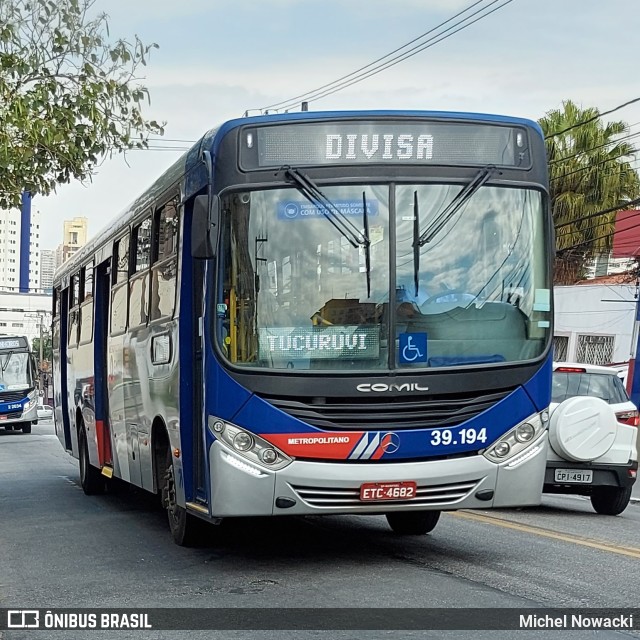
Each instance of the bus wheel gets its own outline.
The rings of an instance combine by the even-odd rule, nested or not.
[[[414,512],[394,512],[386,514],[387,521],[393,531],[398,534],[405,535],[423,535],[432,531],[435,527],[440,517],[441,511],[418,511]]]
[[[22,424],[22,432],[25,434],[30,434],[32,430],[32,426],[31,422],[27,422]]]
[[[105,489],[105,480],[99,470],[90,464],[87,439],[85,427],[81,426],[78,439],[79,449],[79,457],[80,477],[81,487],[86,495],[91,495],[103,493]]]
[[[182,507],[178,505],[177,500],[175,480],[175,475],[172,457],[170,449],[168,449],[166,454],[164,480],[162,491],[162,502],[167,511],[170,530],[172,538],[177,545],[184,546],[193,546],[199,542],[201,532],[204,525],[200,520],[190,514]]]

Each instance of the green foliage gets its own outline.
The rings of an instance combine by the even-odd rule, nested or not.
[[[556,284],[572,284],[583,276],[586,266],[596,254],[609,252],[612,244],[615,216],[615,212],[582,220],[580,218],[604,209],[615,207],[640,195],[640,179],[628,161],[636,152],[634,146],[621,139],[628,131],[628,125],[623,121],[605,122],[598,118],[599,112],[594,108],[581,109],[570,101],[565,101],[561,110],[550,111],[539,122],[546,136],[550,136],[567,128],[585,121],[595,116],[595,120],[559,135],[547,138],[546,144],[549,164],[551,205],[555,225],[563,225],[557,231]]]
[[[42,341],[43,343],[43,361],[52,361],[52,343],[50,335],[45,334]],[[39,361],[40,355],[40,337],[34,337],[32,344],[32,351],[37,361]]]
[[[147,89],[137,83],[136,72],[146,63],[151,49],[158,45],[144,45],[136,35],[132,44],[124,40],[109,41],[107,16],[103,13],[92,19],[88,14],[96,0],[0,0],[0,207],[18,206],[21,192],[25,190],[46,195],[61,183],[88,178],[105,155],[130,149],[147,147],[148,134],[163,134],[162,124],[142,118],[142,103],[150,98]]]

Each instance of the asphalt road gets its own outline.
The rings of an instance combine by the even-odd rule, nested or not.
[[[391,533],[383,517],[318,517],[239,520],[216,529],[210,543],[195,549],[179,548],[170,541],[164,514],[142,491],[130,490],[87,498],[79,486],[77,462],[62,451],[51,424],[39,424],[30,435],[0,431],[0,607],[233,607],[370,607],[475,607],[479,608],[582,607],[639,607],[638,570],[640,566],[640,503],[633,504],[619,517],[596,516],[587,500],[576,497],[547,497],[540,508],[516,510],[468,511],[444,514],[432,535],[400,538]],[[168,631],[12,631],[0,633],[0,640],[47,638],[234,638],[452,638],[497,639],[514,637],[514,632],[433,631],[429,632],[289,631],[172,632]],[[517,632],[517,638],[612,638],[639,637],[623,632],[570,632],[537,630]]]

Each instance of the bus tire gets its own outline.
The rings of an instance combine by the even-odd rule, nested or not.
[[[594,509],[598,514],[615,516],[621,514],[626,508],[630,501],[632,491],[632,487],[599,487],[594,489],[590,497],[591,502]]]
[[[26,422],[22,424],[22,432],[25,434],[30,434],[32,430],[32,426],[31,422]]]
[[[175,485],[175,475],[170,447],[166,452],[162,491],[162,503],[167,512],[168,519],[171,536],[174,542],[180,546],[188,547],[197,545],[200,541],[204,523],[194,516],[188,513],[184,507],[178,506]]]
[[[387,521],[394,533],[402,535],[423,535],[432,531],[438,522],[441,512],[434,509],[433,511],[395,512],[386,514]]]
[[[81,487],[86,495],[102,494],[105,490],[105,480],[99,470],[91,465],[89,457],[87,436],[84,426],[81,426],[78,434],[80,479]]]

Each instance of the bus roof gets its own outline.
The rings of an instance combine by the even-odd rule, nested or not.
[[[251,116],[228,120],[219,126],[209,130],[187,151],[182,155],[146,190],[117,216],[114,222],[102,229],[90,241],[59,268],[54,275],[55,284],[65,279],[98,250],[101,244],[112,238],[116,238],[142,212],[149,211],[152,203],[188,173],[203,167],[201,159],[201,150],[209,150],[213,157],[225,135],[234,129],[242,126],[310,120],[325,120],[359,118],[426,118],[465,122],[476,122],[495,123],[527,127],[543,137],[543,133],[538,123],[529,119],[493,114],[461,112],[406,110],[354,110],[350,111],[312,111]],[[197,193],[198,187],[192,193]]]

